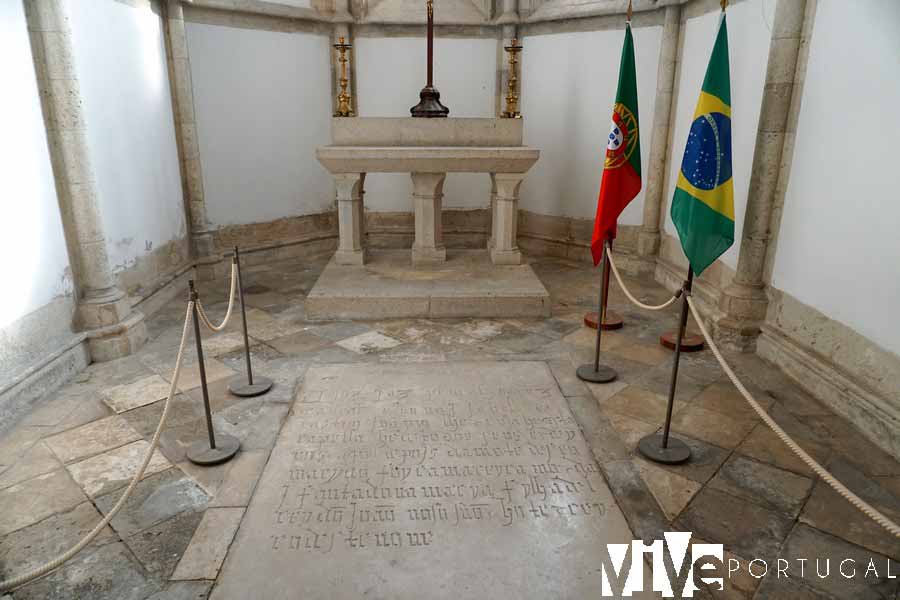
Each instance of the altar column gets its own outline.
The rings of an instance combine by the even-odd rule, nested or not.
[[[363,265],[365,261],[365,250],[363,246],[365,224],[363,206],[363,201],[365,173],[340,173],[334,175],[336,189],[339,229],[339,247],[335,254],[335,262],[340,265]]]
[[[491,173],[492,183],[492,246],[490,250],[491,258],[494,264],[503,265],[517,265],[521,263],[521,254],[517,245],[517,208],[519,187],[525,176],[525,173]]]
[[[412,261],[414,265],[442,263],[446,261],[446,249],[443,243],[442,216],[442,191],[446,173],[411,173],[413,185],[413,193],[412,197],[414,208],[415,230],[415,239],[412,249]]]

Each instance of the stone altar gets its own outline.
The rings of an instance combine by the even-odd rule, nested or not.
[[[443,183],[448,172],[481,172],[490,174],[491,186],[492,231],[488,246],[493,264],[516,265],[522,261],[516,240],[518,190],[525,174],[539,157],[539,150],[522,145],[523,119],[455,118],[439,119],[390,118],[333,118],[332,123],[332,145],[316,148],[317,159],[334,177],[337,194],[339,229],[339,245],[334,261],[340,265],[361,265],[365,262],[363,201],[365,174],[371,172],[410,172],[413,184],[412,202],[415,218],[415,240],[412,250],[412,263],[416,265],[442,263],[446,258],[441,221]]]
[[[601,566],[607,543],[629,543],[633,536],[545,362],[497,363],[436,363],[423,370],[419,365],[389,364],[328,365],[310,368],[226,559],[211,600],[239,598],[294,599],[390,598],[395,599],[444,598],[457,600],[489,598],[600,598]]]

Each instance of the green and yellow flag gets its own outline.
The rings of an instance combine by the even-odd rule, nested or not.
[[[734,243],[734,215],[732,167],[730,83],[726,18],[723,10],[718,32],[702,86],[686,145],[671,208],[671,217],[678,232],[683,249],[695,273],[699,275]]]

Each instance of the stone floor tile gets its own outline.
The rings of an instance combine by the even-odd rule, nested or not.
[[[198,388],[201,384],[198,362],[190,362],[192,363],[183,365],[178,382],[178,387],[181,391],[186,392]],[[217,359],[205,358],[205,371],[208,384],[223,379],[229,379],[238,373],[228,367]],[[170,373],[163,373],[163,377],[168,381],[172,374]]]
[[[203,581],[181,581],[169,583],[166,588],[149,597],[147,600],[206,600],[212,587],[212,583]]]
[[[120,542],[105,545],[94,551],[81,553],[64,566],[45,577],[16,590],[15,600],[142,600],[159,589],[160,585],[146,577],[140,566],[135,562],[126,546]]]
[[[732,449],[739,445],[752,430],[759,421],[755,419],[747,418],[736,419],[719,412],[709,410],[697,406],[692,403],[676,413],[672,423],[673,430],[708,442],[723,448]]]
[[[590,394],[584,382],[577,377],[575,368],[568,359],[557,359],[548,361],[551,372],[556,380],[559,387],[564,396],[585,396]]]
[[[666,469],[661,468],[647,461],[640,461],[636,463],[645,482],[669,521],[674,521],[702,486],[700,483],[693,481]]]
[[[608,416],[622,415],[654,425],[661,426],[665,420],[667,405],[667,401],[665,397],[636,386],[629,386],[624,389],[601,404],[601,410]]]
[[[610,423],[619,438],[629,451],[635,451],[640,440],[646,436],[658,430],[660,426],[621,415],[607,415]]]
[[[244,508],[210,508],[205,513],[188,547],[184,553],[171,578],[173,580],[214,580],[218,574],[219,570],[244,514]]]
[[[283,357],[282,353],[267,344],[260,343],[250,347],[251,363],[255,370],[258,365],[261,368],[270,361]],[[242,375],[246,378],[246,351],[242,348],[225,354],[220,355],[217,359],[234,371],[236,375]]]
[[[687,436],[671,434],[687,444],[691,451],[691,457],[687,462],[676,465],[657,465],[658,467],[669,470],[679,475],[700,483],[705,483],[714,476],[721,466],[729,456],[729,452],[717,446]],[[646,460],[637,453],[635,458],[639,461]]]
[[[878,553],[900,560],[900,540],[886,532],[882,527],[858,510],[836,492],[826,482],[819,480],[799,517],[801,522]],[[835,473],[842,482],[895,522],[900,522],[900,510],[872,500],[871,496],[862,492],[852,479],[841,477],[842,473]]]
[[[137,559],[150,574],[163,582],[170,577],[182,555],[189,544],[203,516],[203,512],[183,512],[174,517],[128,537],[123,540]]]
[[[802,580],[803,584],[837,598],[859,600],[874,600],[894,597],[900,585],[900,563],[854,545],[813,528],[800,524],[790,533],[780,554],[792,566],[798,565],[798,559],[808,558],[808,570]],[[854,562],[844,564],[844,574],[856,576],[848,577],[840,573],[841,562],[849,559]],[[870,560],[875,565],[875,571],[867,571]],[[827,571],[829,575],[825,578],[818,575]],[[830,560],[830,571],[825,562]],[[887,579],[889,572],[894,579]]]
[[[31,479],[0,491],[0,506],[4,507],[0,512],[0,535],[4,535],[38,522],[56,513],[66,511],[82,503],[87,499],[82,491],[72,480],[63,468]]]
[[[672,364],[662,364],[648,370],[645,365],[637,382],[640,387],[668,398],[672,372]],[[676,407],[691,401],[699,395],[707,385],[697,380],[679,369],[676,391]]]
[[[596,330],[583,326],[562,338],[563,343],[567,344],[574,347],[579,347],[585,349],[590,349],[592,353],[596,346],[596,340],[597,334]],[[611,351],[617,347],[630,343],[630,340],[622,333],[615,331],[603,331],[601,334],[601,352]]]
[[[0,437],[0,473],[10,468],[36,444],[47,432],[48,427],[30,426],[24,426],[20,425]]]
[[[75,428],[104,418],[114,414],[108,406],[103,401],[99,393],[94,393],[90,396],[83,399],[72,412],[47,431],[46,435],[48,436],[67,431]]]
[[[210,498],[198,485],[177,468],[167,470],[147,477],[137,484],[134,491],[125,504],[112,520],[111,525],[119,535],[125,538],[169,519],[178,514],[185,512],[204,512]],[[105,516],[121,498],[121,491],[116,491],[97,498],[95,502],[98,508]]]
[[[89,365],[86,371],[89,376],[88,382],[97,388],[107,388],[119,385],[127,384],[139,379],[153,374],[137,355],[132,355],[110,361],[93,363]]]
[[[308,331],[301,331],[293,334],[283,336],[270,340],[268,344],[283,354],[287,355],[313,351],[329,346],[333,343],[333,341]]]
[[[213,507],[243,507],[247,506],[257,482],[268,459],[269,453],[265,451],[248,451],[239,453],[228,465],[224,480],[209,505]]]
[[[127,411],[121,415],[125,419],[142,435],[147,438],[151,438],[157,428],[165,406],[165,401],[161,400],[151,404]],[[172,399],[165,426],[167,428],[176,427],[195,420],[202,410],[202,406],[198,406],[192,397],[182,393],[178,393]]]
[[[672,353],[658,344],[634,343],[623,343],[610,350],[611,353],[633,361],[652,366],[656,366],[672,361]]]
[[[848,461],[853,463],[865,473],[871,476],[887,476],[900,475],[900,461],[894,458],[870,441],[854,426],[842,418],[835,415],[825,416],[806,417],[804,421],[823,427],[827,433],[830,445],[836,450]]]
[[[47,438],[45,442],[51,451],[64,463],[69,463],[119,447],[141,438],[140,434],[121,416],[115,415],[67,431]]]
[[[324,324],[310,326],[309,331],[314,334],[336,342],[351,337],[370,331],[372,329],[367,325],[362,323],[346,321],[337,321]]]
[[[224,480],[230,465],[230,461],[222,464],[209,466],[198,465],[186,459],[177,463],[176,466],[203,490],[210,497],[214,497],[217,493]]]
[[[207,424],[204,417],[197,417],[190,421],[180,425],[167,427],[161,435],[159,447],[162,453],[173,463],[180,463],[186,460],[186,453],[189,447],[198,440],[208,440]],[[223,420],[213,413],[213,421],[214,431],[222,431]]]
[[[710,487],[757,503],[766,508],[787,513],[793,517],[797,516],[809,496],[813,483],[811,479],[733,454],[723,465],[716,475],[709,483]]]
[[[753,600],[842,600],[818,590],[808,587],[796,579],[774,578],[765,577],[760,585]]]
[[[235,331],[231,332],[221,332],[202,339],[204,353],[206,356],[215,357],[232,352],[236,350],[240,350],[244,348],[244,340],[242,332]],[[251,346],[259,343],[252,339],[250,340]]]
[[[769,427],[760,422],[736,449],[738,453],[752,458],[801,475],[811,477],[815,474],[789,448]],[[804,440],[801,445],[811,456],[823,464],[831,454],[830,450],[824,446],[808,440]]]
[[[18,530],[0,539],[0,580],[16,576],[39,566],[68,550],[92,530],[103,518],[90,502],[85,501],[69,510],[55,514],[35,524]],[[84,552],[89,552],[93,548],[117,540],[112,530],[106,526]]]
[[[223,411],[220,415],[223,421],[222,431],[238,438],[241,442],[241,447],[243,451],[264,450],[269,450],[273,447],[282,425],[290,409],[289,405],[281,403],[263,403],[252,418],[237,417],[237,410]]]
[[[263,309],[273,306],[284,304],[289,298],[283,294],[276,292],[268,291],[255,294],[249,294],[245,293],[244,298],[247,305]]]
[[[630,384],[618,378],[613,381],[603,384],[584,383],[585,385],[598,403],[601,404],[618,393],[626,388]],[[571,369],[577,369],[577,365],[572,365]],[[570,358],[569,362],[572,362]]]
[[[628,458],[631,450],[625,446],[608,419],[600,410],[592,396],[569,396],[567,400],[568,405],[580,427],[587,443],[599,463],[611,460],[623,460]]]
[[[91,497],[97,497],[127,484],[138,470],[150,445],[143,439],[96,456],[71,464],[66,467],[72,477],[85,491]],[[144,477],[171,467],[171,463],[156,449],[145,472]]]
[[[720,413],[733,419],[757,419],[758,416],[731,382],[720,381],[707,386],[692,402],[693,406]],[[762,396],[758,394],[755,398],[764,409],[768,409],[775,400],[768,395]]]
[[[671,526],[651,493],[633,460],[620,460],[600,463],[604,475],[610,488],[636,537],[645,540],[662,539],[663,532],[671,530]]]
[[[124,384],[105,389],[101,392],[107,405],[116,413],[120,413],[152,403],[167,397],[170,390],[170,384],[160,376],[153,374],[128,384]]]
[[[41,441],[32,446],[10,468],[3,470],[0,476],[0,490],[35,477],[59,469],[62,465],[53,453]]]
[[[392,348],[403,343],[399,340],[397,340],[374,331],[364,333],[338,341],[337,345],[348,350],[362,354],[376,353],[380,351]]]
[[[770,564],[774,564],[780,547],[790,530],[794,520],[785,514],[771,511],[751,502],[747,502],[706,486],[694,498],[676,522],[677,526],[713,543],[722,543],[726,550],[751,560],[759,558]]]

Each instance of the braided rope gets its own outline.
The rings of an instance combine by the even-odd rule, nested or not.
[[[187,308],[181,339],[169,391],[161,418],[139,469],[118,501],[104,518],[84,537],[67,551],[50,561],[25,573],[0,582],[0,593],[8,591],[46,574],[59,567],[72,558],[92,541],[110,522],[120,510],[131,495],[147,468],[158,445],[161,434],[168,416],[172,400],[175,395],[183,361],[183,356],[189,329],[193,304],[189,302]]]
[[[851,504],[895,536],[900,538],[900,527],[886,516],[860,498],[845,486],[800,447],[772,418],[756,401],[741,382],[723,357],[706,328],[695,306],[692,298],[688,295],[687,300],[694,318],[713,353],[729,378],[741,394],[767,426],[812,470],[824,481]]]
[[[236,262],[232,262],[231,280],[228,307],[224,318],[220,325],[217,326],[212,324],[205,311],[202,303],[198,298],[197,307],[201,322],[212,331],[218,332],[224,329],[230,320],[234,303],[236,284]]]
[[[668,300],[662,304],[658,305],[649,305],[643,303],[633,296],[624,283],[616,266],[612,254],[611,249],[607,246],[606,251],[608,260],[617,281],[620,287],[630,301],[641,308],[653,311],[663,310],[673,304],[682,294],[682,289],[680,289]]]

